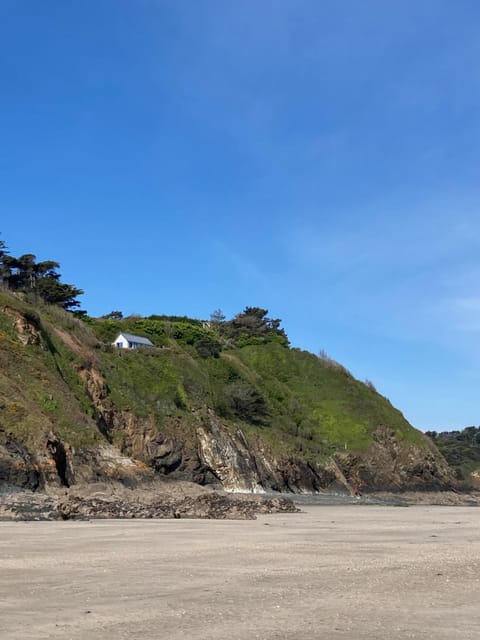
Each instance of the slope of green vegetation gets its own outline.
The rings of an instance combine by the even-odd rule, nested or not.
[[[101,319],[77,318],[57,306],[27,303],[28,295],[4,291],[0,293],[0,334],[1,357],[0,390],[0,425],[26,440],[51,429],[71,443],[92,443],[102,438],[94,428],[92,407],[80,372],[94,368],[105,380],[109,400],[116,409],[128,411],[139,417],[153,417],[159,431],[173,418],[180,417],[185,425],[194,415],[211,408],[232,430],[241,427],[246,435],[257,433],[278,452],[290,454],[307,461],[323,460],[336,450],[362,451],[372,444],[374,431],[380,426],[394,428],[399,439],[422,445],[422,435],[410,426],[400,412],[370,386],[355,379],[339,364],[290,347],[279,320],[270,320],[263,309],[249,307],[231,321],[217,318],[210,322],[171,316],[131,317],[123,319],[119,313]],[[41,344],[21,345],[11,317],[1,311],[7,307],[13,308],[40,329]],[[110,344],[121,331],[149,337],[155,347],[120,351]]]
[[[8,433],[12,433],[24,443],[33,443],[39,434],[44,434],[54,429],[56,434],[72,444],[93,444],[101,439],[90,416],[91,407],[82,382],[75,370],[81,359],[50,331],[52,321],[73,334],[74,325],[84,339],[87,335],[92,340],[91,332],[84,329],[83,323],[62,310],[52,307],[34,308],[19,296],[0,290],[0,426]],[[39,344],[22,344],[11,316],[5,309],[20,313],[29,325],[38,330]],[[56,317],[49,319],[50,313]]]
[[[432,440],[446,459],[449,465],[455,469],[458,478],[468,483],[470,479],[471,472],[480,469],[480,427],[470,426],[462,430],[446,431],[442,432],[430,431],[426,433]]]
[[[378,426],[385,425],[395,429],[399,438],[421,445],[422,435],[410,426],[401,413],[371,387],[353,378],[344,368],[330,360],[319,358],[307,352],[289,348],[286,335],[277,333],[279,326],[268,324],[272,332],[255,329],[249,340],[244,320],[238,335],[230,325],[225,329],[221,322],[209,323],[183,318],[153,316],[149,318],[101,319],[92,322],[92,327],[98,338],[109,344],[121,330],[149,337],[156,347],[124,352],[108,348],[102,355],[103,371],[116,406],[129,409],[140,415],[154,414],[159,422],[165,417],[210,406],[228,423],[235,426],[241,425],[244,432],[260,431],[263,438],[278,449],[310,459],[327,456],[338,448],[361,451],[373,443],[372,434]],[[266,311],[250,308],[257,320]]]
[[[261,387],[270,404],[275,423],[286,437],[295,441],[296,450],[312,454],[318,453],[319,446],[329,449],[346,448],[350,450],[362,450],[372,444],[372,433],[379,425],[387,425],[395,429],[401,439],[419,443],[422,437],[389,402],[368,386],[352,377],[344,368],[330,360],[323,360],[305,351],[283,349],[274,344],[261,348],[247,347],[238,351],[238,357],[259,375]]]

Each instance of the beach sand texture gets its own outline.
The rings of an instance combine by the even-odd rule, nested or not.
[[[480,508],[418,506],[405,508],[354,505],[305,507],[302,514],[260,516],[256,521],[140,520],[76,522],[0,522],[0,636],[2,640],[52,639],[73,640],[157,640],[161,639],[222,640],[323,638],[327,639],[444,639],[479,640],[480,632]]]

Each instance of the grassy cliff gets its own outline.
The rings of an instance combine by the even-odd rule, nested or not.
[[[170,437],[193,438],[200,418],[210,411],[232,435],[240,430],[246,440],[263,442],[273,456],[309,465],[325,464],[336,452],[361,454],[375,445],[378,428],[388,428],[399,444],[429,450],[433,447],[408,423],[400,412],[370,386],[359,381],[337,363],[291,347],[277,320],[270,320],[258,309],[239,315],[234,321],[209,323],[181,317],[152,316],[148,318],[104,319],[80,319],[54,306],[27,303],[23,295],[0,291],[0,428],[5,447],[12,441],[33,449],[51,432],[74,449],[99,446],[105,439],[131,455],[134,439],[132,429],[142,430],[142,448],[147,441],[162,442],[161,433]],[[110,345],[120,330],[148,337],[155,346],[132,351],[116,349]],[[116,426],[108,432],[104,422],[110,422]],[[192,439],[190,449],[199,448]]]
[[[321,359],[308,352],[290,348],[275,341],[266,340],[259,344],[246,344],[240,347],[227,343],[215,355],[202,354],[196,345],[222,343],[222,334],[196,320],[157,318],[129,318],[122,321],[95,320],[91,325],[92,330],[101,342],[108,345],[121,330],[149,337],[157,348],[126,352],[104,347],[100,358],[102,370],[116,405],[144,415],[153,412],[160,424],[167,415],[190,412],[206,405],[214,409],[231,426],[240,424],[246,431],[256,430],[275,447],[311,459],[329,454],[339,448],[360,451],[373,444],[372,434],[379,425],[387,425],[395,429],[400,439],[420,443],[423,438],[388,401],[369,386],[357,380],[341,366],[327,359]]]
[[[90,330],[80,321],[54,307],[38,308],[23,301],[21,296],[0,292],[0,428],[25,444],[33,443],[39,435],[52,429],[61,437],[74,444],[94,444],[100,441],[100,435],[91,417],[92,413],[90,403],[81,380],[77,374],[75,366],[81,357],[59,336],[76,335],[87,351],[96,341]]]

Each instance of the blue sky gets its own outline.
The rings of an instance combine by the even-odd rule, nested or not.
[[[227,0],[83,0],[3,0],[0,4],[0,232],[14,255],[29,252],[61,262],[64,280],[84,288],[83,305],[93,316],[109,312],[183,314],[206,318],[218,307],[230,317],[248,305],[268,307],[271,316],[281,318],[293,344],[317,353],[322,348],[362,379],[370,379],[418,428],[456,428],[480,423],[480,188],[478,179],[480,154],[480,5],[474,0],[429,1]]]

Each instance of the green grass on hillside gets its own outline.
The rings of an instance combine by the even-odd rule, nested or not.
[[[160,316],[119,320],[103,319],[82,321],[58,308],[45,306],[31,307],[21,297],[0,291],[0,423],[27,440],[44,431],[52,430],[73,444],[98,441],[101,437],[93,426],[91,403],[79,372],[83,368],[95,368],[103,375],[108,389],[109,399],[118,410],[127,410],[140,417],[153,417],[159,430],[172,423],[171,416],[180,416],[185,424],[210,407],[234,430],[241,427],[246,435],[259,434],[274,450],[309,460],[321,461],[337,449],[364,450],[373,442],[372,434],[381,424],[395,429],[400,439],[423,446],[423,438],[388,401],[367,385],[355,379],[344,369],[307,352],[289,348],[274,339],[235,348],[207,325],[198,320]],[[42,346],[25,346],[19,342],[11,319],[1,312],[4,305],[14,307],[27,316],[32,313],[42,328]],[[131,351],[114,349],[110,344],[120,330],[149,337],[155,346]]]
[[[308,352],[296,350],[286,350],[274,345],[267,345],[260,350],[250,346],[239,351],[237,356],[261,377],[261,386],[273,405],[274,411],[287,433],[302,437],[305,441],[319,440],[331,447],[361,450],[372,444],[372,433],[377,427],[384,425],[394,428],[401,439],[420,444],[423,438],[386,399],[363,383],[355,379],[342,367],[334,367]]]
[[[91,408],[82,383],[73,367],[79,359],[48,331],[48,320],[41,310],[34,310],[19,297],[1,291],[0,296],[0,424],[9,433],[26,443],[35,441],[39,435],[54,431],[57,436],[64,438],[73,445],[99,442],[101,438],[88,412]],[[38,325],[42,338],[42,345],[23,345],[19,340],[11,318],[1,311],[6,306],[19,311]],[[69,321],[69,316],[62,311],[62,321]]]

